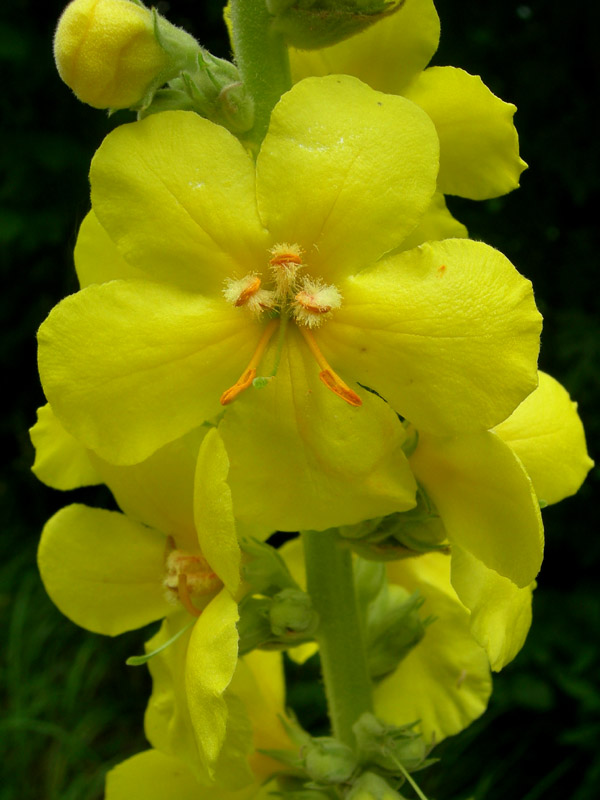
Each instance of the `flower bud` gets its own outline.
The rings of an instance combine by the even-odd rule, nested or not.
[[[380,776],[372,772],[365,772],[356,780],[351,790],[346,796],[346,800],[402,800],[402,796],[397,792]]]
[[[60,76],[80,100],[97,108],[136,108],[142,105],[149,94],[177,74],[191,51],[199,49],[192,37],[156,15],[136,0],[73,0],[64,11],[59,21],[54,40],[54,56]]]
[[[318,783],[329,784],[335,784],[347,781],[352,776],[358,765],[356,757],[349,747],[336,739],[328,737],[312,738],[309,744],[305,746],[304,755],[304,768],[310,779]]]
[[[304,637],[314,634],[318,625],[318,617],[312,606],[311,598],[308,594],[298,589],[285,589],[273,597],[272,604],[270,608],[270,623],[273,634],[277,637],[281,637],[285,641],[293,642],[297,635]]]

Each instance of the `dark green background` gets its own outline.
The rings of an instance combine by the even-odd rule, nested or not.
[[[51,36],[63,3],[15,0],[2,6],[0,32],[2,135],[0,154],[0,238],[3,275],[1,295],[3,400],[1,494],[3,514],[0,542],[0,610],[6,642],[1,663],[0,800],[91,800],[102,795],[103,769],[145,747],[140,724],[150,684],[144,669],[124,667],[125,656],[140,651],[143,633],[129,634],[110,641],[77,629],[55,610],[43,592],[35,566],[35,549],[43,521],[66,502],[107,499],[85,490],[65,497],[35,482],[28,469],[33,457],[27,432],[43,399],[35,367],[35,330],[52,306],[75,287],[71,253],[78,225],[88,208],[87,170],[90,158],[114,120],[78,103],[58,78],[51,58]],[[450,206],[476,237],[500,248],[534,284],[545,322],[541,366],[566,385],[580,405],[592,454],[598,453],[599,353],[597,212],[598,150],[598,5],[587,1],[515,3],[439,1],[443,42],[433,63],[460,66],[481,76],[498,95],[515,103],[523,156],[530,166],[517,193],[486,203],[454,201]],[[600,763],[595,755],[600,737],[600,594],[597,587],[600,546],[592,499],[599,483],[597,470],[577,497],[545,511],[547,554],[535,600],[535,622],[525,650],[498,678],[489,711],[479,722],[438,749],[444,761],[420,777],[432,800],[462,800],[473,795],[480,800],[594,800],[600,796]],[[218,2],[181,1],[158,6],[176,23],[184,26],[217,54],[228,55]],[[299,672],[291,699],[307,718],[319,719],[314,690]]]

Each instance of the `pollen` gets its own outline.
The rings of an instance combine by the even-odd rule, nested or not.
[[[295,295],[293,307],[293,313],[297,322],[310,328],[318,327],[332,310],[339,308],[342,302],[341,294],[335,286],[324,284],[320,281],[314,281],[305,277],[302,290]]]

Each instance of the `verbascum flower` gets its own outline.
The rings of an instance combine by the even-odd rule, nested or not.
[[[593,464],[587,453],[583,428],[577,409],[564,388],[550,376],[540,372],[538,388],[507,419],[491,431],[457,437],[437,437],[420,433],[418,445],[410,460],[415,475],[433,501],[444,525],[451,545],[452,585],[471,615],[471,628],[474,636],[486,649],[493,669],[498,670],[512,660],[523,644],[531,623],[531,600],[532,582],[541,563],[543,540],[539,506],[554,503],[576,492]]]
[[[421,106],[433,120],[440,140],[440,166],[438,186],[440,192],[478,200],[492,198],[509,192],[518,186],[519,176],[527,165],[519,158],[518,137],[512,121],[516,106],[504,102],[493,94],[478,77],[453,67],[426,67],[438,46],[440,30],[439,20],[432,0],[407,0],[400,10],[353,37],[335,45],[319,50],[303,51],[291,49],[290,55],[293,79],[299,80],[308,76],[342,73],[359,77],[375,89],[392,94],[401,94]],[[390,148],[396,147],[392,138]]]
[[[56,513],[44,527],[37,558],[45,587],[58,608],[76,623],[95,632],[114,636],[165,617],[164,625],[151,646],[157,648],[169,641],[166,654],[153,656],[150,667],[156,678],[154,711],[159,715],[167,713],[167,693],[178,721],[169,728],[169,736],[186,737],[186,757],[198,780],[221,783],[235,789],[254,780],[247,758],[252,751],[252,730],[246,720],[245,702],[240,700],[247,666],[239,666],[236,597],[240,584],[240,553],[226,480],[229,462],[215,429],[208,432],[196,431],[158,451],[144,463],[126,468],[109,465],[89,453],[90,462],[99,478],[105,480],[128,515],[80,505],[71,505]],[[53,429],[58,427],[47,408],[31,436],[42,454]],[[59,459],[43,461],[42,474],[57,477],[70,445]],[[148,737],[153,744],[163,741],[155,718],[149,712]],[[178,687],[174,696],[166,686],[160,663]],[[245,694],[255,703],[253,691]],[[59,445],[50,451],[56,457]]]
[[[437,136],[427,115],[407,99],[379,94],[353,78],[340,76],[302,81],[278,102],[255,166],[238,141],[225,130],[188,112],[167,112],[117,129],[107,137],[91,165],[92,205],[96,221],[88,225],[89,275],[98,270],[101,256],[116,250],[126,266],[122,274],[109,265],[112,281],[92,285],[60,303],[40,330],[40,372],[48,399],[65,429],[106,461],[133,464],[207,420],[216,419],[230,459],[229,477],[236,519],[286,530],[333,527],[414,506],[415,484],[402,450],[406,438],[395,412],[432,434],[484,430],[502,421],[535,386],[540,324],[530,285],[500,253],[480,243],[460,239],[435,242],[387,257],[417,228],[433,199],[437,169]],[[380,146],[393,139],[404,155]]]
[[[157,38],[153,13],[140,3],[129,0],[74,0],[66,8],[59,21],[54,40],[54,56],[60,76],[80,100],[97,108],[116,109],[140,106],[148,92],[178,74],[178,69],[171,57]],[[194,43],[193,39],[180,30],[179,34],[191,48]],[[170,29],[178,30],[162,20]]]

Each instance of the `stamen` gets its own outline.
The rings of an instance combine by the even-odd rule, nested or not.
[[[279,320],[275,319],[269,322],[264,331],[256,349],[247,367],[235,384],[225,391],[220,398],[221,405],[228,405],[240,394],[251,385],[257,373],[257,368],[268,344],[278,324]]]
[[[272,257],[269,261],[276,289],[275,290],[277,301],[281,304],[285,304],[290,296],[295,290],[297,272],[303,266],[302,259],[302,249],[296,244],[283,243],[273,247],[270,251]]]
[[[192,604],[188,588],[187,577],[185,573],[180,573],[178,577],[178,592],[180,601],[187,611],[194,616],[201,616],[202,611]]]
[[[300,247],[296,244],[291,245],[284,242],[283,244],[274,246],[270,251],[272,256],[269,262],[271,266],[281,266],[289,264],[302,264],[302,252]]]
[[[322,281],[305,278],[303,282],[303,289],[294,296],[293,312],[296,319],[300,324],[312,328],[320,326],[323,321],[331,311],[341,306],[342,298],[337,288],[333,285],[325,285]]]
[[[261,285],[261,279],[257,276],[253,276],[251,282],[240,293],[238,297],[234,303],[234,306],[237,307],[244,305],[250,297],[256,293],[259,289]]]
[[[299,326],[299,329],[321,369],[319,377],[326,386],[337,395],[349,404],[353,406],[361,406],[362,402],[361,398],[340,378],[330,366],[324,357],[318,346],[313,334],[305,327]]]

